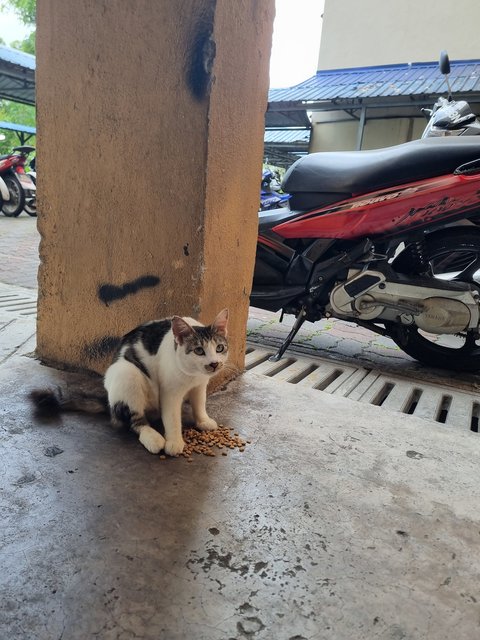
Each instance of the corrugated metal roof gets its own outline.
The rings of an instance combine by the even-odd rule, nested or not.
[[[269,93],[269,103],[282,102],[299,102],[343,100],[356,101],[361,99],[388,98],[399,96],[419,96],[446,93],[445,78],[441,75],[437,61],[424,63],[401,64],[372,67],[318,71],[316,75],[295,86],[283,89],[271,89]],[[466,94],[480,91],[480,60],[465,60],[463,61],[451,61],[451,73],[449,77],[453,94]]]
[[[294,128],[286,128],[266,129],[264,135],[264,161],[282,167],[288,167],[297,159],[308,152],[310,139],[311,128]]]
[[[0,60],[16,65],[34,70],[35,70],[36,66],[36,61],[35,56],[13,48],[1,45],[0,46]]]
[[[0,98],[28,104],[35,104],[35,56],[4,46],[0,46]]]
[[[308,146],[310,138],[310,129],[281,129],[277,130],[273,129],[266,129],[264,136],[264,142],[267,144],[275,144],[304,145]]]

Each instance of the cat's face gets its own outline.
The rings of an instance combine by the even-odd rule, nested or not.
[[[222,369],[228,357],[228,347],[227,332],[228,310],[224,309],[210,326],[192,326],[183,319],[175,316],[172,322],[172,328],[182,369],[186,373],[190,375],[213,375]]]

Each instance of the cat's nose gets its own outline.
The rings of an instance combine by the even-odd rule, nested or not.
[[[215,371],[219,364],[219,362],[212,362],[208,364],[210,365],[209,366],[213,368]]]

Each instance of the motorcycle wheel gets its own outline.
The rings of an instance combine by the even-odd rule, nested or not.
[[[29,215],[32,217],[37,217],[36,197],[26,201],[24,207],[24,211]]]
[[[473,330],[453,335],[434,335],[423,331],[414,326],[396,324],[386,328],[390,336],[402,350],[415,359],[429,366],[464,372],[480,372],[480,339]],[[469,283],[480,291],[480,231],[474,228],[468,231],[464,229],[453,230],[449,233],[438,237],[426,238],[424,255],[430,264],[434,277],[444,280],[452,280]],[[403,274],[407,270],[402,269]]]
[[[10,193],[10,200],[3,202],[2,211],[6,217],[18,217],[24,208],[25,200],[25,193],[18,179],[13,175],[4,175],[3,179]]]

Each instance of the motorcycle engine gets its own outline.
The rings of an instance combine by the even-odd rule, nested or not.
[[[379,271],[367,270],[359,272],[351,270],[347,280],[334,288],[330,295],[331,313],[337,317],[367,320],[380,320],[418,326],[422,330],[436,334],[454,334],[470,328],[478,328],[480,314],[479,310],[478,295],[466,284],[432,279],[432,286],[425,286],[427,280],[413,278],[403,281],[388,281],[384,274]]]
[[[432,333],[457,333],[468,327],[470,323],[471,315],[469,308],[462,302],[441,297],[431,297],[423,301],[424,310],[419,315],[415,316],[414,322],[419,328]]]

